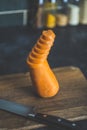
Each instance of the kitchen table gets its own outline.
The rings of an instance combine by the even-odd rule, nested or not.
[[[82,126],[87,129],[87,85],[87,80],[79,68],[73,66],[70,66],[66,67],[61,67],[53,69],[53,71],[55,74],[58,80],[60,85],[60,89],[58,94],[55,96],[51,98],[45,98],[45,99],[40,97],[35,93],[34,88],[32,85],[29,72],[23,73],[18,73],[0,76],[0,98],[12,101],[19,103],[21,103],[25,105],[29,105],[34,106],[36,107],[36,111],[39,112],[46,114],[54,115],[59,116],[66,119],[73,121],[77,121],[78,122],[82,121],[83,123],[83,125],[85,121],[85,125]],[[50,128],[44,125],[16,115],[0,110],[0,130],[45,130],[52,129],[54,128]]]

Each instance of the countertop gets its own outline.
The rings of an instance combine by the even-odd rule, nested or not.
[[[55,96],[51,98],[41,98],[36,94],[34,86],[32,85],[29,72],[25,73],[22,73],[12,74],[0,76],[0,98],[23,104],[29,106],[33,106],[36,108],[36,112],[42,113],[44,114],[48,114],[60,117],[76,122],[82,129],[83,130],[87,130],[87,81],[80,69],[72,66],[68,67],[65,67],[53,69],[53,71],[59,83],[60,87],[60,89],[56,96]],[[47,127],[44,125],[28,119],[4,111],[0,110],[0,130],[54,130],[54,128],[50,127],[52,128]],[[64,128],[55,128],[55,130],[67,130]]]

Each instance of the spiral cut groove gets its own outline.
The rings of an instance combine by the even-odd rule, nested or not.
[[[32,81],[33,85],[35,86],[36,90],[39,95],[39,96],[44,97],[51,97],[57,94],[58,90],[59,90],[59,86],[58,82],[49,65],[47,61],[47,58],[50,50],[53,44],[55,37],[55,35],[52,30],[46,30],[48,31],[43,31],[42,34],[39,39],[35,45],[32,49],[27,59],[27,63],[30,69],[30,74]]]
[[[34,47],[33,48],[29,55],[28,60],[28,65],[29,63],[30,67],[34,67],[35,64],[37,66],[42,63],[46,60],[52,45],[53,45],[54,40],[55,36],[55,34],[50,30],[47,31],[43,31],[42,35],[41,36]]]

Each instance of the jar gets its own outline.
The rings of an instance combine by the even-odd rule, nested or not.
[[[68,21],[70,25],[75,26],[73,25],[78,25],[79,23],[79,15],[80,17],[79,13],[80,11],[79,4],[79,0],[75,0],[71,1],[68,5],[68,13],[69,21]]]
[[[36,27],[38,28],[42,28],[44,25],[44,19],[43,21],[44,15],[44,5],[43,7],[44,3],[44,0],[39,0],[38,3],[38,7],[36,15]]]
[[[50,1],[46,1],[44,9],[45,11],[45,26],[49,28],[54,28],[56,25],[56,12],[57,8],[56,4],[56,0],[50,0],[52,1],[48,0]]]
[[[56,20],[57,26],[66,26],[68,23],[68,21],[67,10],[68,12],[67,7],[68,1],[66,0],[67,1],[61,0],[57,0],[58,8],[57,9]]]
[[[83,24],[87,24],[87,0],[82,0],[80,3],[80,23]]]

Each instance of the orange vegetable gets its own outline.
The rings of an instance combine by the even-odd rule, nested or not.
[[[57,94],[57,93],[59,89],[59,85],[57,80],[49,65],[47,61],[47,57],[52,46],[55,38],[55,35],[52,30],[47,30],[49,31],[43,31],[41,36],[29,54],[28,58],[27,59],[27,63],[30,69],[30,74],[32,81],[33,85],[34,85],[39,96],[44,97],[44,98],[47,97],[51,97]]]

